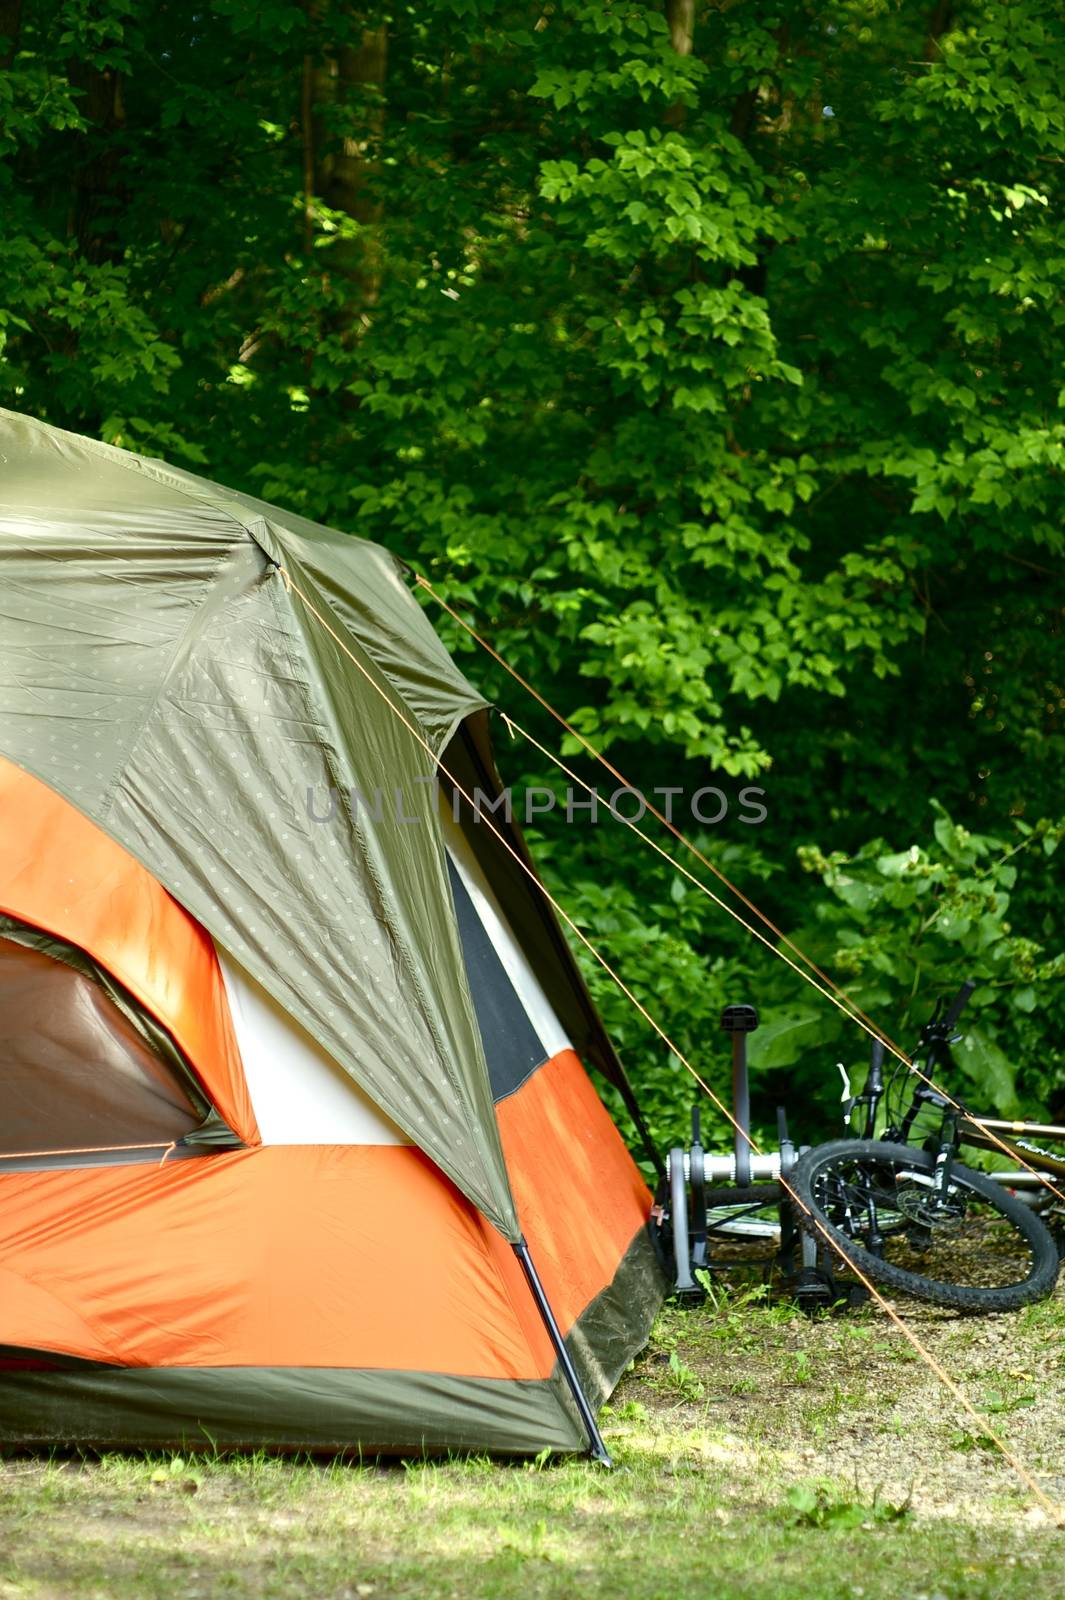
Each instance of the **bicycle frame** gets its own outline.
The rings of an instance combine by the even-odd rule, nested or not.
[[[1028,1138],[1049,1138],[1065,1142],[1065,1127],[1051,1124],[985,1118],[966,1113],[958,1122],[958,1138],[963,1145],[1009,1155],[1027,1165],[1016,1172],[992,1172],[991,1177],[1014,1188],[1037,1190],[1046,1186],[1039,1173],[1046,1173],[1050,1178],[1065,1179],[1065,1158],[1052,1155],[1038,1146],[1027,1142]],[[1004,1137],[1006,1133],[1025,1136],[1021,1138]]]
[[[1038,1192],[1048,1186],[1039,1173],[1065,1180],[1065,1160],[1025,1141],[1040,1138],[1065,1141],[1065,1125],[978,1116],[956,1100],[949,1100],[926,1081],[918,1081],[898,1124],[885,1128],[882,1139],[903,1144],[910,1142],[917,1119],[928,1108],[942,1113],[938,1151],[944,1193],[951,1163],[962,1145],[1009,1155],[1020,1163],[1020,1171],[992,1172],[988,1176],[1010,1188]],[[931,1079],[942,1066],[953,1066],[950,1047],[961,1035],[953,1030],[974,986],[967,981],[941,1019],[936,1013],[922,1030],[913,1058],[922,1062],[923,1078]],[[863,1092],[850,1100],[845,1118],[848,1123],[858,1106],[865,1109],[864,1138],[873,1140],[879,1106],[886,1092],[883,1076],[884,1048],[880,1040],[874,1040],[869,1071]],[[925,1142],[926,1149],[931,1147],[931,1139]]]

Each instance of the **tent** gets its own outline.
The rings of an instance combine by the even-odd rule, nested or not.
[[[647,1228],[651,1197],[582,1062],[632,1096],[520,839],[499,801],[485,702],[449,658],[387,551],[188,474],[5,411],[0,415],[0,1443],[331,1450],[602,1450],[593,1413],[645,1339],[663,1289]]]

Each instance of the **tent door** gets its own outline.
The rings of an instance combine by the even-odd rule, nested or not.
[[[241,1143],[215,1111],[171,1036],[85,953],[6,916],[0,920],[0,1172],[30,1167],[92,1165],[196,1154]]]

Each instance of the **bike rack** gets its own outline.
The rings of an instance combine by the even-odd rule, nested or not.
[[[692,1109],[692,1145],[675,1147],[668,1153],[665,1192],[660,1194],[662,1217],[668,1216],[672,1230],[672,1297],[681,1305],[697,1306],[705,1300],[707,1290],[698,1275],[710,1271],[709,1238],[713,1231],[706,1199],[708,1186],[726,1186],[735,1191],[735,1204],[740,1207],[756,1185],[777,1184],[791,1172],[800,1153],[789,1136],[784,1107],[777,1108],[778,1142],[774,1150],[755,1153],[750,1144],[750,1096],[748,1038],[759,1026],[758,1012],[752,1004],[731,1004],[722,1009],[720,1026],[732,1041],[732,1111],[736,1130],[730,1152],[706,1152],[701,1141],[701,1112],[698,1102]],[[815,1236],[798,1226],[786,1190],[778,1190],[780,1233],[777,1257],[803,1309],[818,1310],[834,1302],[839,1294]],[[796,1270],[796,1247],[800,1262]]]

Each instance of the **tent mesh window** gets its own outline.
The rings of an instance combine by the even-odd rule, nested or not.
[[[94,1154],[97,1160],[129,1154],[120,1147],[168,1145],[196,1129],[202,1123],[204,1106],[197,1104],[192,1090],[91,976],[47,954],[0,936],[0,1171],[9,1164],[2,1159],[22,1156],[45,1161],[52,1155]]]

